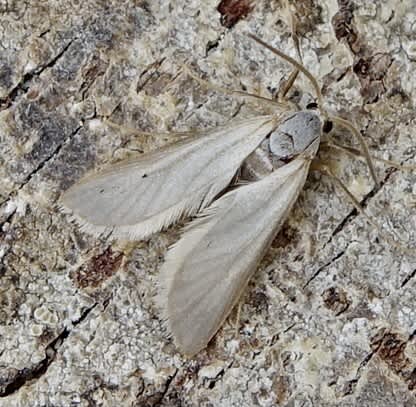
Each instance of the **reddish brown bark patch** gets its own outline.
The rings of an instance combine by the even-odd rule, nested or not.
[[[253,10],[255,6],[253,0],[222,0],[217,7],[218,12],[221,14],[221,24],[225,27],[230,28],[234,26],[238,21],[247,17]]]
[[[288,399],[291,393],[290,389],[291,387],[290,380],[288,376],[277,376],[274,381],[273,384],[273,389],[276,395],[276,398],[279,406],[285,403]]]
[[[294,8],[295,18],[296,31],[299,37],[304,37],[308,33],[312,32],[316,30],[318,25],[323,23],[322,16],[322,8],[316,0],[304,0],[300,1],[293,1],[292,4]]]
[[[364,42],[354,24],[354,3],[350,0],[338,0],[339,9],[332,19],[332,23],[336,37],[340,41],[344,41],[349,47],[354,57],[353,70],[359,79],[361,86],[361,93],[365,104],[377,102],[381,96],[387,92],[387,90],[384,84],[384,79],[387,75],[389,69],[394,60],[388,55],[384,53],[378,53],[370,48],[369,44]]]
[[[398,373],[410,362],[405,356],[404,352],[406,347],[406,341],[399,334],[391,332],[384,333],[380,333],[373,338],[371,344],[373,349],[376,348],[378,356],[386,363],[387,363],[392,370]]]
[[[330,287],[323,292],[322,295],[323,300],[326,307],[335,313],[336,316],[340,315],[348,309],[351,303],[347,296],[347,294],[344,290],[339,287]]]
[[[360,57],[355,59],[353,70],[359,78],[361,85],[361,93],[365,100],[370,103],[376,102],[387,90],[384,83],[384,79],[388,72],[393,60],[388,54],[377,54],[367,57]]]
[[[416,361],[412,360],[406,356],[405,351],[407,346],[413,339],[413,333],[408,339],[397,333],[386,331],[382,329],[371,339],[371,347],[373,350],[383,361],[388,366],[390,370],[400,377],[407,385],[409,390],[414,390],[416,387]]]
[[[353,17],[354,5],[352,1],[347,0],[345,1],[338,1],[339,7],[338,12],[334,15],[332,19],[332,23],[334,30],[336,38],[340,41],[344,40],[349,46],[353,53],[358,53],[360,50],[360,44],[358,40],[358,34],[354,26],[353,21]]]
[[[92,258],[86,266],[81,268],[74,273],[73,279],[78,287],[83,288],[90,287],[94,288],[102,284],[102,282],[108,279],[117,271],[121,263],[123,257],[123,253],[114,253],[109,246],[104,252]]]
[[[283,248],[290,244],[294,245],[299,241],[300,237],[297,229],[294,228],[285,223],[273,241],[271,245],[271,247],[276,248]]]

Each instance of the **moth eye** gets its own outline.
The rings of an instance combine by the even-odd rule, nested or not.
[[[333,128],[333,122],[329,120],[326,120],[323,124],[322,131],[325,133],[329,133]]]
[[[312,103],[308,103],[306,106],[307,111],[308,110],[317,109],[318,107],[317,103],[315,102],[310,102]]]

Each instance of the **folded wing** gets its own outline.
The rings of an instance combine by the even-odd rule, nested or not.
[[[192,215],[209,204],[215,196],[227,186],[244,160],[276,126],[275,119],[271,116],[262,116],[242,121],[208,132],[202,136],[191,138],[132,160],[119,163],[104,171],[85,178],[65,192],[61,199],[61,207],[71,209],[77,222],[81,224],[85,230],[96,235],[112,231],[115,237],[138,239],[145,238],[171,224],[183,216]]]
[[[297,198],[304,184],[308,172],[310,160],[301,156],[261,180],[238,188],[224,195],[201,213],[185,230],[183,236],[168,252],[161,274],[161,290],[159,296],[159,302],[168,326],[177,346],[186,354],[193,355],[206,346],[236,303],[268,247],[275,236]]]

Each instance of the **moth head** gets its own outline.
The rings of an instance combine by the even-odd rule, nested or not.
[[[306,110],[297,112],[288,117],[270,136],[269,141],[269,147],[272,154],[277,158],[281,160],[289,160],[298,155],[304,152],[307,148],[313,144],[318,148],[322,130],[322,124],[320,115],[313,111]]]

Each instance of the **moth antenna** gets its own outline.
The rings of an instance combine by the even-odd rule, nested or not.
[[[317,81],[311,73],[301,64],[291,57],[285,54],[279,50],[269,45],[257,37],[250,33],[246,34],[251,38],[294,66],[300,71],[309,79],[315,90],[317,96],[319,109],[325,120],[330,120],[347,129],[354,135],[360,144],[372,177],[376,185],[380,185],[379,184],[371,157],[368,148],[366,141],[360,133],[352,123],[339,117],[333,116],[329,117],[328,113],[323,109],[323,99],[321,91]]]
[[[291,11],[289,2],[285,0],[285,4],[287,8],[289,16],[289,23],[291,31],[292,40],[293,40],[298,57],[299,60],[302,64],[302,58],[300,48],[300,42],[299,37],[297,33],[297,28],[298,20],[295,16],[295,14]]]
[[[179,64],[184,72],[201,85],[206,88],[228,95],[235,97],[253,98],[269,105],[273,104],[283,109],[287,109],[287,104],[281,103],[269,98],[247,92],[225,88],[212,83],[201,78],[194,72],[185,64]]]
[[[298,70],[304,74],[309,80],[314,88],[317,98],[318,102],[318,106],[321,113],[325,118],[328,116],[326,112],[323,108],[323,99],[322,95],[321,90],[317,81],[313,75],[300,63],[293,58],[279,50],[271,46],[260,39],[251,33],[247,33],[247,35],[258,43],[277,55],[284,60],[292,65]]]
[[[331,141],[325,143],[325,145],[331,148],[336,149],[342,151],[348,155],[355,158],[365,159],[362,152],[355,148],[349,146],[343,145],[338,144],[331,140]],[[388,166],[399,170],[408,171],[416,171],[416,165],[406,165],[389,160],[384,159],[371,155],[371,159],[374,161],[380,162]]]
[[[328,119],[350,131],[352,135],[356,138],[360,145],[365,159],[370,171],[370,173],[376,185],[379,186],[379,183],[367,144],[364,138],[355,126],[349,121],[336,116],[332,116],[328,118]]]
[[[344,192],[357,211],[359,213],[375,228],[380,237],[392,246],[401,251],[407,254],[413,255],[415,254],[415,250],[395,241],[391,236],[384,231],[378,223],[374,221],[372,217],[368,215],[361,205],[359,201],[353,194],[346,186],[341,179],[334,174],[328,166],[319,164],[315,169],[328,176],[333,179],[336,183]]]
[[[110,127],[125,132],[129,133],[132,135],[151,137],[160,137],[173,138],[171,137],[186,138],[192,136],[198,133],[198,131],[171,132],[156,132],[150,131],[152,132],[142,131],[142,130],[127,126],[118,124],[108,119],[104,119],[103,122]]]
[[[303,64],[300,48],[300,42],[299,37],[297,34],[297,20],[293,12],[291,11],[289,2],[286,0],[284,2],[284,7],[288,15],[289,20],[289,24],[291,32],[291,36],[293,41],[298,58],[299,62]],[[289,91],[292,87],[299,73],[299,70],[295,68],[291,73],[287,81],[282,90],[280,97],[284,99]]]

